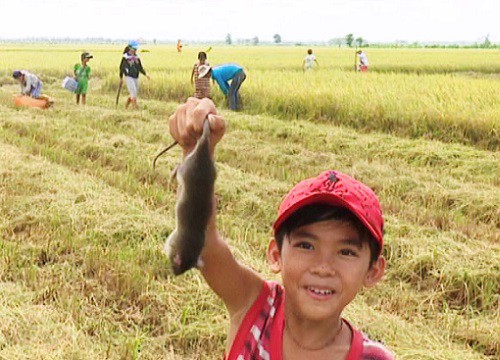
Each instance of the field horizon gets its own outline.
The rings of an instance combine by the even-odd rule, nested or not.
[[[500,169],[498,128],[500,123],[500,50],[419,50],[367,49],[372,67],[366,75],[352,72],[353,53],[329,48],[315,49],[321,68],[305,75],[300,68],[306,48],[234,48],[214,49],[208,54],[211,64],[233,61],[244,64],[249,78],[242,84],[243,112],[229,112],[217,87],[211,86],[214,100],[229,127],[216,152],[218,227],[238,259],[274,281],[264,256],[279,202],[294,183],[332,168],[349,174],[373,188],[381,200],[386,226],[384,254],[389,264],[384,280],[373,289],[362,292],[346,310],[346,318],[363,331],[387,344],[400,359],[500,359]],[[170,172],[180,160],[180,149],[174,149],[159,160],[156,171],[151,166],[152,158],[169,142],[167,118],[192,92],[189,77],[198,49],[191,48],[178,55],[173,48],[158,46],[140,54],[152,81],[142,78],[138,112],[124,110],[125,88],[118,109],[114,109],[121,47],[101,46],[90,48],[94,55],[87,107],[77,106],[73,96],[59,85],[79,58],[80,46],[43,47],[0,44],[0,190],[0,359],[220,359],[224,350],[228,320],[227,312],[196,270],[174,278],[162,249],[167,234],[173,230],[175,195],[169,184]],[[44,92],[56,99],[53,109],[41,110],[14,107],[11,96],[19,90],[9,73],[16,68],[32,70],[44,79]]]

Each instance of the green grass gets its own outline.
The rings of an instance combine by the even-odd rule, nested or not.
[[[92,80],[88,107],[75,107],[73,97],[58,86],[62,71],[47,60],[47,71],[55,78],[46,91],[56,99],[55,107],[46,111],[13,108],[10,97],[16,89],[5,76],[0,91],[0,338],[0,358],[101,359],[219,359],[224,348],[229,318],[221,302],[212,294],[196,270],[176,279],[170,274],[168,261],[162,250],[165,237],[174,227],[175,193],[169,187],[170,172],[181,158],[177,148],[160,159],[156,173],[150,166],[155,154],[170,141],[166,120],[177,104],[160,100],[162,90],[141,100],[141,111],[115,110],[109,68],[99,69],[96,55],[96,78]],[[293,183],[331,167],[341,170],[372,186],[379,195],[385,215],[388,268],[384,281],[371,291],[363,292],[347,310],[347,317],[373,337],[384,341],[402,359],[497,359],[500,351],[500,327],[499,154],[483,142],[463,141],[458,132],[438,141],[427,135],[409,135],[374,124],[367,128],[308,115],[284,115],[278,110],[260,110],[251,103],[242,114],[221,110],[228,122],[228,132],[217,151],[219,226],[238,258],[269,278],[275,278],[269,271],[264,255],[279,202]],[[461,89],[471,97],[485,79],[428,70],[432,63],[420,58],[422,68],[454,87],[463,80],[471,83],[470,89]],[[189,74],[174,75],[175,65],[188,72],[192,57],[176,65],[165,62],[165,73],[151,58],[145,58],[157,74],[177,82],[182,94],[188,87]],[[261,57],[251,58],[263,79],[270,54],[264,49]],[[416,64],[407,72],[385,74],[391,79],[411,82]],[[472,55],[471,70],[488,74],[488,66]],[[249,80],[244,98],[265,100],[266,95],[249,93],[256,84]],[[380,88],[379,102],[389,101],[391,89],[389,85]],[[377,49],[372,57],[390,60],[397,55]],[[337,81],[350,75],[340,68],[331,72]],[[384,70],[374,71],[368,81],[382,80]],[[256,50],[244,49],[234,57],[248,58]],[[443,106],[453,110],[453,100],[443,95]],[[289,59],[298,49],[284,49],[283,58]],[[105,48],[95,52],[110,57],[117,55]],[[311,84],[321,82],[321,72],[310,77]],[[20,48],[8,55],[25,59]],[[54,55],[49,48],[40,56]],[[343,97],[338,106],[349,106]],[[59,61],[68,54],[61,50]],[[450,121],[461,121],[450,114]],[[438,51],[424,54],[443,55]],[[232,49],[221,49],[227,55]],[[273,47],[268,52],[279,54]]]

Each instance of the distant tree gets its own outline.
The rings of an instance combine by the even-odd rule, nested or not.
[[[352,47],[352,44],[354,40],[354,36],[351,32],[350,34],[347,34],[345,38],[345,41],[348,47]]]
[[[329,40],[328,43],[331,46],[338,46],[340,48],[341,46],[344,42],[344,38],[333,38]]]
[[[276,34],[272,37],[274,38],[274,42],[277,44],[281,43],[282,41],[281,36],[278,34]]]
[[[485,35],[484,41],[479,45],[479,47],[484,48],[489,48],[491,45],[491,41],[489,39],[489,33],[486,37]]]
[[[232,38],[230,33],[229,32],[226,36],[225,42],[227,43],[225,44],[231,45],[232,43]]]
[[[253,37],[251,41],[252,41],[252,45],[258,45],[259,43],[259,39],[256,35],[255,37]]]
[[[363,45],[363,41],[364,41],[362,37],[359,37],[355,39],[356,42],[359,47],[361,47]]]

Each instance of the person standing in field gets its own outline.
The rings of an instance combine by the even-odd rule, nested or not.
[[[225,360],[258,360],[305,359],[324,360],[337,359],[360,360],[394,360],[394,356],[383,344],[369,339],[367,335],[355,328],[343,315],[345,309],[363,288],[372,288],[382,279],[385,269],[385,260],[382,254],[384,225],[380,204],[376,194],[365,184],[339,171],[329,170],[297,183],[284,198],[278,210],[273,227],[273,236],[267,248],[267,258],[271,272],[281,275],[281,283],[270,281],[236,259],[227,243],[217,230],[217,207],[213,206],[206,231],[199,269],[206,282],[225,305],[230,317]],[[190,98],[169,119],[169,132],[183,149],[184,157],[190,156],[203,132],[205,118],[210,128],[209,158],[213,159],[216,145],[224,137],[225,123],[211,100]]]
[[[88,52],[83,52],[81,55],[81,64],[79,63],[75,64],[74,69],[74,77],[78,84],[76,91],[76,103],[79,104],[80,102],[80,96],[82,101],[82,105],[86,105],[86,96],[88,89],[88,83],[90,75],[91,70],[88,64],[89,60],[94,57]]]
[[[181,39],[178,39],[177,46],[177,52],[180,53],[182,52],[182,48],[183,46],[181,42]]]
[[[228,100],[230,109],[236,111],[241,109],[241,98],[239,94],[239,90],[246,77],[243,67],[234,63],[227,63],[209,69],[208,73],[204,76],[211,76],[213,80],[218,84],[221,90]]]
[[[358,60],[359,60],[358,71],[365,72],[369,69],[368,68],[369,65],[367,56],[365,52],[361,50],[357,50],[357,52],[356,52]]]
[[[21,94],[29,96],[37,99],[41,97],[41,93],[43,82],[36,75],[25,70],[15,70],[13,73],[13,78],[19,82],[21,90]]]
[[[192,85],[194,83],[195,90],[194,97],[201,99],[205,97],[210,98],[210,77],[207,75],[210,70],[209,64],[207,60],[207,54],[204,52],[198,52],[198,61],[194,65],[192,71],[190,80]],[[199,73],[201,68],[202,74]]]
[[[307,54],[304,59],[303,62],[302,66],[304,71],[310,70],[313,69],[315,62],[318,67],[319,65],[315,55],[314,56],[313,51],[312,49],[308,49],[307,52]]]
[[[141,60],[137,53],[139,45],[138,41],[131,41],[124,50],[120,65],[120,87],[123,83],[123,77],[125,77],[125,81],[130,95],[126,103],[126,109],[131,104],[133,109],[138,109],[137,98],[139,90],[139,74],[141,73],[150,79],[149,75],[147,75],[142,65]]]

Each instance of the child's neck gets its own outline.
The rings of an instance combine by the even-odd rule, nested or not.
[[[344,325],[340,314],[336,315],[328,319],[315,321],[301,318],[298,316],[290,309],[285,309],[285,326],[284,333],[288,335],[291,340],[299,347],[305,349],[319,349],[333,344],[337,344],[341,337],[342,333],[349,329]]]
[[[294,316],[285,317],[286,319],[283,336],[283,352],[284,358],[288,360],[311,358],[321,359],[325,358],[332,359],[344,359],[350,349],[351,333],[348,326],[339,316],[327,321],[306,321],[298,319]],[[332,350],[336,355],[332,357]]]

